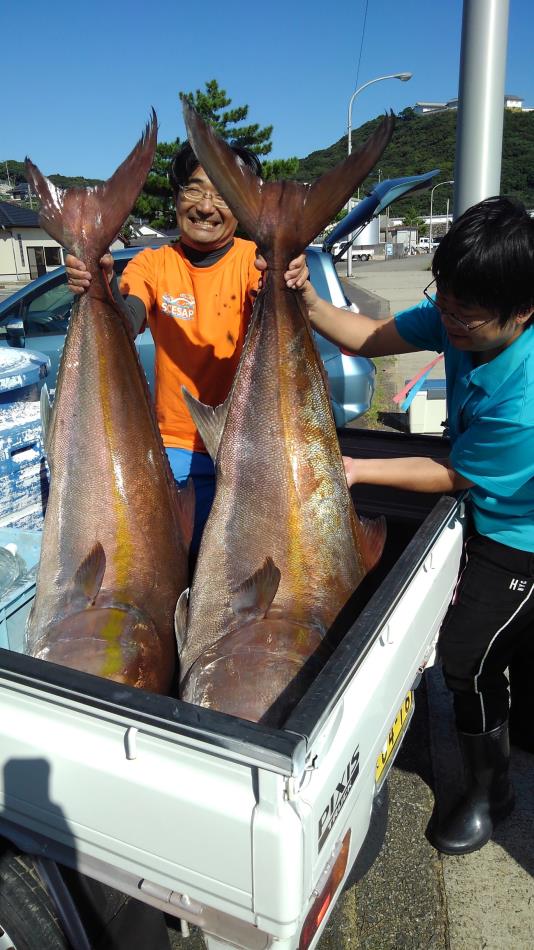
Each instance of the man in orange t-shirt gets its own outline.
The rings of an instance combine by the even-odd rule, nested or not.
[[[191,550],[194,559],[197,552],[203,527],[212,504],[215,487],[214,467],[191,418],[182,395],[182,384],[203,403],[215,406],[226,400],[238,364],[260,277],[259,268],[265,266],[252,242],[235,238],[236,219],[199,164],[189,143],[185,143],[174,156],[169,177],[175,200],[180,239],[178,244],[143,250],[130,261],[122,276],[120,290],[113,274],[113,258],[108,253],[100,261],[115,295],[123,295],[130,313],[134,334],[140,333],[147,321],[155,342],[155,403],[158,422],[175,480],[183,485],[191,475],[195,486],[195,527]],[[66,264],[69,287],[74,293],[83,293],[89,285],[90,277],[83,262],[68,254]],[[290,263],[285,276],[288,287],[300,287],[308,275],[303,255]],[[233,146],[237,157],[256,174],[261,175],[261,165],[253,153],[239,146]]]

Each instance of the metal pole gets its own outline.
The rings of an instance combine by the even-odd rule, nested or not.
[[[433,215],[433,196],[434,190],[442,185],[454,185],[455,183],[453,179],[448,181],[440,182],[433,186],[431,190],[430,209],[429,235],[430,250],[432,243],[432,237]]]
[[[348,107],[347,126],[347,152],[350,157],[352,150],[352,108],[354,100],[359,93],[370,85],[383,80],[392,79],[398,79],[404,82],[412,78],[412,73],[407,72],[390,74],[367,81],[356,89],[351,96]],[[347,277],[352,277],[352,246],[347,247]],[[347,207],[348,214],[351,209],[351,199],[348,200]]]
[[[457,217],[473,204],[500,192],[506,56],[508,36],[509,0],[464,0],[461,47],[455,180],[457,184],[455,191],[453,217]]]

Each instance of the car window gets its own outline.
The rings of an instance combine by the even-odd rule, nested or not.
[[[26,307],[23,314],[26,336],[31,337],[41,336],[49,334],[66,333],[74,296],[68,289],[65,280],[33,297]]]

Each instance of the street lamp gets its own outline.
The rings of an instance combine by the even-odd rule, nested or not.
[[[432,249],[432,234],[433,212],[433,193],[437,187],[439,187],[442,185],[454,185],[454,179],[449,181],[439,182],[431,189],[430,208],[429,236],[429,244],[430,252]]]
[[[348,153],[350,156],[352,149],[351,137],[352,129],[352,108],[355,97],[364,89],[371,84],[381,81],[391,79],[398,79],[404,82],[410,80],[413,74],[410,72],[401,72],[403,73],[392,74],[378,77],[374,79],[370,80],[363,84],[354,91],[350,99],[348,109],[348,121],[347,125],[348,135]]]
[[[359,93],[368,86],[377,82],[390,79],[398,79],[404,82],[409,80],[413,77],[411,72],[401,72],[403,73],[390,74],[367,81],[356,89],[351,96],[348,107],[347,136],[347,147],[348,155],[350,155],[352,150],[352,108],[354,100]],[[351,246],[347,248],[347,277],[352,276],[352,251]],[[351,207],[351,200],[349,199],[347,208],[350,213]]]

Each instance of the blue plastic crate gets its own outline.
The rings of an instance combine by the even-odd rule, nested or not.
[[[48,495],[48,475],[42,438],[39,402],[14,402],[9,405],[0,405],[0,525],[12,522],[12,516],[29,515],[40,524],[42,520]]]
[[[22,349],[0,348],[0,405],[8,404],[14,401],[39,401],[40,390],[51,366],[50,359],[44,354],[37,351]]]
[[[25,626],[35,593],[35,582],[41,547],[41,531],[18,530],[10,528],[0,528],[0,547],[6,547],[22,559],[21,573],[12,586],[5,591],[0,601],[0,647],[18,652],[23,652]]]

